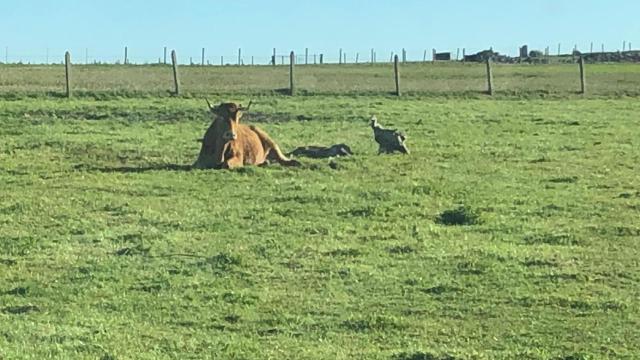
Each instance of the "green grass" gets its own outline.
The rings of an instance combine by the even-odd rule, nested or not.
[[[116,97],[168,97],[173,89],[172,67],[161,65],[74,65],[72,71],[72,87],[76,96],[103,99],[112,99]],[[289,88],[288,66],[205,66],[180,66],[179,70],[183,94],[187,97],[199,97],[210,94],[272,95],[284,92]],[[314,95],[388,95],[395,89],[392,64],[336,65],[312,65],[296,67],[296,87],[301,94]],[[476,63],[409,63],[401,65],[401,87],[404,94],[456,97],[482,97],[487,88],[485,65]],[[546,97],[565,97],[577,94],[580,89],[579,70],[577,64],[529,65],[514,65],[494,64],[494,86],[498,96],[535,98]],[[11,99],[42,96],[59,97],[64,96],[64,67],[60,65],[0,65],[0,98]],[[594,97],[640,96],[640,65],[631,63],[586,64],[588,95]]]
[[[70,101],[40,98],[0,102],[0,359],[86,358],[91,359],[190,359],[213,358],[262,359],[588,359],[640,357],[639,243],[640,237],[640,155],[637,99],[496,100],[369,96],[307,96],[300,97],[256,96],[252,114],[243,121],[264,127],[286,151],[302,145],[348,143],[356,156],[335,161],[303,159],[303,168],[249,167],[234,171],[190,171],[186,168],[198,157],[199,139],[208,125],[205,106],[200,99],[146,98],[100,101],[84,99]],[[366,120],[374,112],[384,126],[405,129],[412,155],[379,156]],[[248,97],[230,95],[211,99],[245,101]]]

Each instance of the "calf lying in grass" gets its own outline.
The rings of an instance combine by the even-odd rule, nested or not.
[[[329,147],[315,146],[311,146],[299,147],[286,155],[304,156],[312,158],[323,158],[344,156],[348,156],[353,155],[353,153],[350,148],[350,147],[345,144],[336,144]]]

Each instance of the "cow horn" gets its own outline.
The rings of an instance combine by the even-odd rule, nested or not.
[[[205,100],[207,103],[209,110],[213,111],[214,109],[214,107],[210,104],[209,100],[205,98]]]
[[[252,104],[252,101],[250,101],[248,106],[247,107],[243,107],[241,104],[238,110],[243,111],[249,111],[250,108]]]

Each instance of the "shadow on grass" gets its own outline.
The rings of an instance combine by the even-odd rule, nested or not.
[[[75,170],[94,172],[113,173],[142,173],[154,171],[190,171],[193,169],[192,165],[168,164],[157,164],[145,166],[130,166],[108,167],[95,167],[83,164],[79,164],[74,167]]]

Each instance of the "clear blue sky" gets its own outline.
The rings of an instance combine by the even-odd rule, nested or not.
[[[242,47],[245,63],[254,55],[259,62],[265,62],[275,46],[281,55],[293,50],[301,54],[307,46],[311,53],[324,53],[329,60],[337,59],[339,48],[343,48],[350,60],[359,52],[361,59],[368,59],[371,47],[376,49],[378,60],[388,59],[391,53],[406,48],[410,58],[421,59],[424,50],[433,48],[455,52],[457,48],[466,48],[469,53],[492,47],[501,53],[516,54],[518,46],[527,43],[531,48],[542,49],[549,45],[553,54],[560,42],[565,52],[577,44],[580,50],[588,50],[592,41],[597,50],[603,42],[608,50],[622,49],[623,41],[631,42],[634,48],[640,48],[640,0],[528,0],[524,1],[474,0],[442,1],[416,0],[381,1],[339,0],[306,1],[300,0],[169,1],[115,0],[95,1],[81,0],[0,0],[0,61],[4,61],[7,46],[10,61],[43,62],[48,49],[50,60],[61,58],[65,50],[70,50],[76,62],[84,62],[87,48],[90,60],[111,61],[122,59],[124,45],[129,46],[129,58],[134,62],[157,61],[164,46],[175,49],[183,63],[190,57],[199,62],[201,48],[205,46],[207,60],[218,63],[222,54],[231,62],[237,60],[237,49]]]

